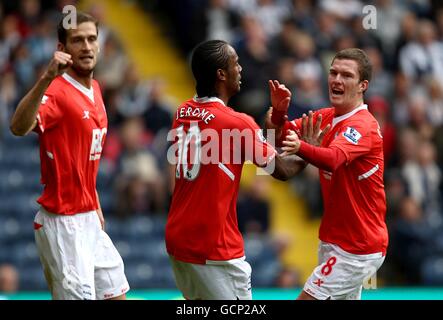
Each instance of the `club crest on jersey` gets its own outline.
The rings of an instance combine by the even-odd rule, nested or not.
[[[358,144],[359,139],[363,136],[355,129],[351,127],[347,127],[346,131],[343,134],[344,137],[350,142],[354,144]]]

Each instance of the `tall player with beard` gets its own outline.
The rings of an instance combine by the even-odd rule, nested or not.
[[[294,175],[305,167],[305,163],[296,157],[282,158],[269,143],[264,140],[259,127],[250,116],[235,111],[228,106],[228,100],[240,90],[241,69],[235,49],[224,41],[212,40],[201,44],[194,49],[192,56],[192,69],[196,82],[197,96],[185,102],[178,108],[173,127],[176,139],[174,145],[178,146],[177,163],[175,169],[175,185],[166,228],[166,245],[174,272],[177,286],[187,299],[251,299],[251,266],[246,262],[243,241],[237,225],[236,205],[242,169],[245,160],[250,160],[260,167],[276,167],[271,176],[284,180]],[[270,81],[271,99],[272,104],[281,108],[288,107],[291,94],[287,88],[276,81]],[[209,144],[215,145],[212,155],[218,154],[215,161],[197,162],[192,150],[202,150]],[[243,133],[250,139],[223,141],[223,131]],[[207,133],[213,133],[214,140],[209,141]]]
[[[34,220],[36,244],[47,282],[53,299],[125,299],[129,286],[125,276],[123,262],[111,240],[104,230],[104,220],[96,188],[96,180],[100,158],[107,130],[108,121],[99,85],[93,78],[93,71],[96,65],[98,50],[98,23],[92,16],[77,12],[77,28],[66,30],[61,19],[58,28],[58,47],[44,74],[20,102],[11,121],[11,131],[16,135],[23,136],[34,130],[39,135],[41,168],[41,181],[44,186],[43,195],[37,200],[41,207]]]

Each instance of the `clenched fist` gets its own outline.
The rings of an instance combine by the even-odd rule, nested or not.
[[[72,58],[71,60],[71,55],[61,51],[56,51],[53,56],[51,60],[45,73],[45,77],[46,77],[52,80],[53,79],[67,70],[73,63]]]

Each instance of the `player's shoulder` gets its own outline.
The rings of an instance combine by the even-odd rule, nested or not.
[[[362,126],[370,127],[377,123],[377,121],[375,117],[371,114],[367,108],[366,108],[357,112],[349,118],[349,122],[358,123]]]
[[[258,124],[255,121],[253,117],[245,113],[239,112],[230,107],[226,107],[225,114],[228,119],[232,122],[233,126],[237,127],[250,128],[259,128]]]
[[[61,90],[67,90],[65,89],[69,86],[68,82],[60,75],[55,78],[52,81],[48,87],[46,91],[46,93],[53,94],[61,92]]]
[[[317,114],[322,114],[322,116],[334,116],[335,110],[333,107],[326,107],[315,110],[316,115]]]

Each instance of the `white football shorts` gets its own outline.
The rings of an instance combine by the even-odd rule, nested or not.
[[[330,243],[321,242],[319,246],[318,256],[319,264],[305,283],[303,290],[310,295],[319,300],[324,300],[328,299],[337,300],[360,300],[363,284],[373,282],[377,271],[384,262],[385,257],[381,252],[372,254],[362,255],[352,254],[345,251],[338,246]]]
[[[205,264],[196,264],[179,261],[170,256],[170,259],[176,282],[178,288],[186,299],[193,300],[252,300],[251,283],[251,273],[252,269],[249,263],[245,261],[245,257],[224,261],[217,261],[207,260]]]
[[[58,300],[102,300],[120,296],[129,290],[129,285],[125,276],[123,260],[109,237],[102,229],[97,213],[93,211],[71,215],[57,215],[48,212],[42,207],[36,215],[34,222],[35,238],[38,251],[47,283],[53,299]]]

